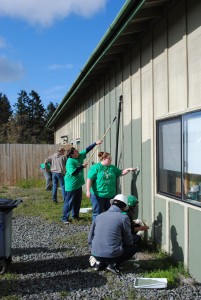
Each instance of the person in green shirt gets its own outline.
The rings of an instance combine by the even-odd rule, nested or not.
[[[141,241],[141,236],[142,235],[138,234],[148,230],[150,228],[146,224],[139,220],[138,219],[136,220],[133,219],[135,211],[138,206],[138,200],[135,196],[131,195],[129,195],[127,196],[128,202],[128,209],[122,212],[123,214],[127,214],[130,220],[131,226],[131,231],[133,238],[133,243],[135,244],[139,244]],[[138,247],[138,251],[140,248],[141,247]]]
[[[92,206],[92,219],[93,221],[96,217],[98,215],[104,211],[107,211],[110,207],[110,199],[113,199],[116,194],[116,182],[118,177],[123,176],[127,174],[131,171],[135,171],[137,168],[127,168],[123,170],[120,169],[114,165],[111,164],[112,160],[110,153],[106,152],[99,152],[98,155],[100,162],[91,166],[88,173],[86,187],[86,196],[90,198]]]
[[[41,163],[40,165],[40,169],[44,176],[46,181],[46,189],[47,191],[52,190],[52,176],[50,168],[50,163],[46,164],[48,165],[46,167],[44,163]]]
[[[86,154],[96,146],[102,144],[102,139],[89,146],[84,150],[77,152],[79,151],[72,146],[67,152],[66,173],[64,178],[65,186],[65,191],[66,191],[64,204],[63,209],[63,215],[61,221],[65,224],[69,224],[69,217],[72,210],[72,219],[79,219],[79,213],[81,204],[82,196],[82,186],[85,182],[84,177],[84,173],[83,169],[87,167],[87,163],[84,163],[84,159],[86,158]]]

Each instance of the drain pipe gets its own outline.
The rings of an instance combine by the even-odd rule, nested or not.
[[[118,150],[119,136],[119,132],[120,120],[120,116],[122,104],[123,96],[121,95],[119,99],[118,115],[117,124],[116,139],[116,145],[115,160],[115,166],[117,166],[118,156]]]

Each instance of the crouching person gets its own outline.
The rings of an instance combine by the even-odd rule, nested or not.
[[[136,246],[133,242],[133,238],[131,232],[131,224],[129,218],[127,214],[122,214],[122,211],[128,210],[128,198],[121,194],[119,194],[115,196],[115,198],[110,200],[111,206],[109,210],[97,216],[93,223],[92,223],[88,237],[88,241],[92,256],[90,258],[90,265],[93,266],[94,270],[101,270],[106,269],[114,273],[119,273],[119,266],[125,261],[133,257],[136,252]]]

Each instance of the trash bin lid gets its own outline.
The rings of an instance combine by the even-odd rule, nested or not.
[[[0,198],[0,210],[4,208],[13,208],[16,206],[16,202],[18,201],[14,200],[5,198]]]

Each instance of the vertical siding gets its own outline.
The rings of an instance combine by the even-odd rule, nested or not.
[[[170,12],[168,18],[168,71],[169,75],[168,79],[169,83],[169,109],[171,113],[173,113],[184,110],[187,106],[187,73],[186,36],[186,29],[185,8],[184,1],[179,1],[173,8]]]
[[[154,236],[155,240],[165,251],[169,252],[168,245],[169,247],[169,243],[167,243],[167,219],[167,208],[166,201],[165,199],[161,199],[157,197],[156,196],[155,211],[155,221],[152,226],[152,236]],[[170,237],[168,233],[168,238]],[[168,230],[169,232],[169,227]]]
[[[116,75],[115,71],[117,71],[113,67],[110,73],[110,101],[111,117],[110,121],[112,122],[114,119],[116,115],[117,111],[116,91],[115,82]],[[115,120],[111,127],[110,133],[111,147],[110,152],[113,159],[113,164],[114,162],[115,156],[115,152],[116,134],[116,122]]]
[[[143,213],[143,217],[149,224],[152,220],[152,214],[153,188],[152,184],[153,174],[153,164],[152,160],[153,156],[152,150],[153,120],[153,105],[152,74],[152,35],[148,35],[143,39],[141,47],[145,50],[141,54],[141,67],[142,99],[142,117],[141,115],[143,121],[142,126],[142,187],[142,191]]]
[[[131,122],[132,118],[131,103],[131,68],[130,53],[128,53],[124,56],[123,65],[123,108],[122,112],[123,126],[123,151],[122,155],[123,161],[123,168],[131,167],[132,166],[132,162],[131,133]],[[132,173],[129,173],[129,174],[123,177],[123,184],[122,193],[130,194],[131,193],[131,189]]]
[[[199,281],[201,281],[200,266],[200,258],[201,240],[201,232],[200,230],[196,230],[196,228],[198,228],[201,223],[201,214],[199,210],[195,210],[191,208],[189,210],[189,244],[188,242],[189,248],[189,269],[194,271],[193,272],[193,276]]]
[[[104,90],[104,79],[103,79],[100,84],[100,95],[99,95],[100,97],[99,110],[100,108],[99,113],[99,128],[100,136],[102,137],[104,135],[105,129],[105,107]],[[104,151],[106,151],[105,144],[104,145]]]
[[[184,210],[182,206],[178,203],[170,203],[170,212],[169,216],[170,220],[170,226],[169,230],[170,234],[170,247],[169,251],[173,259],[174,259],[183,263],[184,261],[184,244],[185,240],[184,223]]]
[[[142,133],[141,110],[141,70],[140,47],[139,43],[132,51],[132,62],[131,68],[132,78],[131,82],[132,86],[131,96],[132,100],[132,104],[131,108],[132,112],[132,134],[131,141],[132,161],[132,165],[137,167],[138,165],[140,168],[140,172],[137,177],[133,174],[131,185],[131,193],[137,197],[139,201],[139,218],[142,219],[142,187],[141,183],[142,177],[142,158],[141,154],[142,150]]]
[[[187,41],[188,41],[187,45],[188,57],[188,68],[189,76],[188,74],[189,82],[189,107],[195,107],[200,105],[201,103],[201,61],[200,48],[201,50],[201,28],[200,23],[201,5],[201,1],[189,0],[187,2],[188,4],[187,9],[188,7],[187,24],[188,36]],[[192,9],[188,8],[192,7]]]
[[[111,111],[110,105],[109,84],[110,77],[109,76],[109,72],[105,75],[104,86],[104,91],[105,97],[104,95],[105,101],[105,131],[103,132],[106,132],[108,127],[109,127],[110,123],[110,119]],[[110,133],[109,130],[105,137],[104,142],[105,148],[107,152],[110,152],[111,150],[111,146],[110,141],[111,141],[110,137]]]
[[[165,17],[154,29],[153,32],[153,84],[154,110],[154,114],[155,118],[157,118],[168,113],[168,78],[167,55],[167,21]]]

